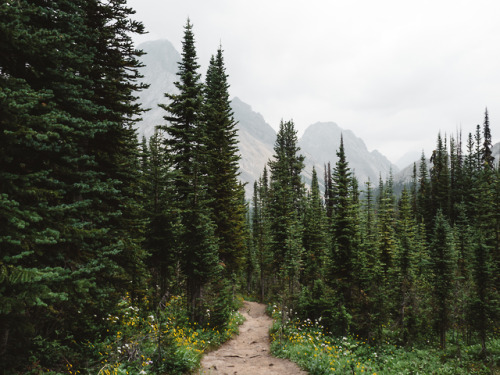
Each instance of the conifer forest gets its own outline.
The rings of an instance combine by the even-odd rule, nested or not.
[[[411,181],[400,186],[391,179],[359,183],[351,170],[341,141],[336,161],[325,160],[325,170],[315,170],[309,187],[301,176],[304,164],[293,121],[281,121],[274,147],[274,155],[253,185],[253,197],[246,197],[238,172],[239,155],[236,123],[230,106],[229,85],[222,46],[212,54],[206,73],[200,71],[192,22],[186,21],[176,91],[157,98],[165,117],[151,138],[138,139],[135,126],[144,110],[134,96],[146,86],[138,82],[141,51],[136,49],[131,36],[146,32],[124,0],[102,0],[3,1],[0,8],[0,374],[196,374],[202,354],[221,345],[236,334],[243,318],[237,311],[244,299],[265,303],[275,322],[270,333],[272,354],[293,360],[311,374],[500,374],[500,166],[493,156],[489,112],[478,113],[478,125],[469,124],[455,134],[436,134],[435,150],[414,164]]]

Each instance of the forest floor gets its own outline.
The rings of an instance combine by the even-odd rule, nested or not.
[[[273,357],[270,353],[269,330],[272,324],[272,319],[265,314],[265,305],[254,302],[245,301],[244,306],[240,309],[240,313],[247,319],[239,328],[239,335],[228,341],[217,350],[209,353],[205,355],[201,362],[201,368],[198,374],[209,375],[257,375],[261,374],[272,375],[305,375],[308,373],[303,371],[295,364],[287,360]]]

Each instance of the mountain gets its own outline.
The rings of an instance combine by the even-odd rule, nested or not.
[[[421,152],[414,150],[406,153],[396,161],[395,165],[396,164],[400,170],[405,168],[413,164],[416,160],[420,160]]]
[[[318,122],[308,127],[299,141],[299,145],[303,153],[306,157],[306,166],[305,171],[307,180],[311,173],[314,166],[321,180],[324,172],[324,165],[330,161],[332,169],[337,161],[336,153],[340,145],[340,138],[343,137],[344,147],[349,166],[354,172],[360,183],[363,183],[369,180],[375,184],[381,175],[384,180],[389,175],[390,171],[397,172],[398,168],[394,165],[384,156],[376,150],[369,152],[363,140],[355,135],[352,131],[343,129],[333,122]]]
[[[153,134],[156,125],[164,124],[163,116],[165,115],[165,111],[158,106],[159,103],[167,103],[164,93],[176,93],[177,89],[174,84],[177,79],[178,63],[181,59],[180,55],[172,44],[167,40],[155,40],[140,44],[137,48],[147,53],[139,58],[144,66],[138,70],[143,77],[140,81],[150,85],[148,89],[141,91],[137,93],[138,101],[142,104],[143,108],[149,108],[148,112],[144,113],[143,119],[138,125],[138,133],[141,138],[143,134],[148,138]]]
[[[272,158],[274,151],[274,144],[276,137],[276,133],[272,127],[266,123],[262,115],[253,111],[251,107],[236,97],[231,101],[231,106],[234,113],[234,118],[238,121],[237,130],[238,128],[239,147],[241,159],[240,162],[240,177],[241,181],[246,182],[245,190],[247,199],[251,197],[253,193],[253,184],[261,175],[268,160]]]
[[[355,173],[361,183],[369,179],[374,182],[378,181],[379,175],[385,178],[391,169],[396,172],[398,168],[391,164],[383,155],[376,151],[369,152],[361,139],[355,136],[352,131],[342,129],[336,124],[332,122],[319,122],[310,126],[299,140],[301,151],[306,157],[304,175],[306,183],[310,183],[313,165],[317,171],[321,183],[323,179],[324,165],[330,161],[333,168],[337,159],[336,155],[340,142],[340,135],[343,135],[347,159],[351,168]],[[140,58],[144,67],[140,68],[140,72],[143,76],[141,81],[150,85],[149,88],[137,93],[138,100],[144,108],[151,108],[143,115],[143,119],[137,124],[138,134],[141,138],[144,134],[148,139],[153,133],[156,125],[165,124],[164,116],[166,111],[158,107],[157,103],[167,103],[164,93],[174,93],[178,91],[174,84],[177,79],[176,73],[181,56],[167,39],[144,42],[137,47],[147,53]],[[276,132],[265,120],[262,115],[252,110],[251,106],[236,97],[231,102],[238,130],[240,157],[240,180],[246,184],[245,190],[247,198],[251,198],[253,191],[253,184],[261,175],[265,165],[273,157]]]

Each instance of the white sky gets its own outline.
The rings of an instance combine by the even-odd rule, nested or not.
[[[222,43],[231,96],[237,96],[262,115],[271,126],[277,129],[281,120],[293,119],[300,136],[307,126],[318,121],[334,121],[342,128],[351,130],[365,141],[369,150],[377,149],[394,162],[409,151],[425,152],[428,157],[435,145],[438,132],[455,134],[458,128],[462,128],[464,138],[483,122],[485,106],[489,111],[493,143],[500,141],[500,1],[496,0],[306,0],[128,0],[128,4],[137,11],[134,18],[143,22],[150,34],[134,39],[139,43],[147,40],[166,38],[180,51],[186,21],[189,16],[193,27],[201,72],[205,73],[210,57]]]

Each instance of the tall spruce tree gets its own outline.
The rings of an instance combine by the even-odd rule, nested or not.
[[[173,199],[171,203],[180,214],[180,225],[177,241],[182,270],[186,278],[186,292],[191,321],[201,322],[204,318],[202,307],[202,291],[204,286],[214,279],[219,271],[218,247],[207,194],[208,181],[207,174],[207,147],[206,142],[207,130],[203,118],[203,85],[200,81],[200,77],[192,25],[188,19],[185,27],[183,43],[182,59],[179,63],[179,70],[177,74],[179,79],[175,84],[180,93],[164,95],[172,101],[168,105],[158,104],[169,113],[163,117],[168,123],[164,128],[169,136],[165,141],[172,162],[173,178]]]
[[[2,199],[0,239],[7,252],[2,252],[0,281],[5,287],[1,295],[1,352],[18,367],[28,363],[25,357],[33,353],[44,366],[56,365],[64,357],[74,359],[75,368],[79,363],[77,343],[106,332],[106,317],[126,291],[135,292],[138,282],[131,289],[129,281],[143,273],[143,256],[139,244],[142,233],[140,217],[127,208],[134,209],[134,188],[137,183],[135,156],[137,141],[129,125],[140,109],[134,104],[132,92],[142,86],[133,82],[137,77],[137,51],[131,47],[130,33],[142,32],[142,25],[127,22],[131,11],[118,1],[109,3],[59,0],[48,5],[35,2],[18,2],[1,4],[0,26],[2,35],[0,66],[2,136],[0,140]],[[39,345],[57,348],[49,359]]]
[[[431,280],[432,291],[434,311],[434,326],[439,338],[440,345],[444,350],[446,347],[446,333],[450,326],[450,298],[452,294],[455,260],[453,241],[451,234],[451,229],[446,219],[441,210],[438,210],[435,220],[432,241],[430,245],[430,256],[431,266],[433,274]]]
[[[431,188],[429,180],[429,173],[428,169],[427,160],[423,151],[422,152],[421,157],[419,165],[418,186],[417,199],[418,210],[417,217],[419,221],[424,223],[428,233],[431,233],[432,223],[433,217],[432,213],[431,198]]]
[[[277,286],[281,292],[285,305],[291,305],[294,294],[298,291],[299,272],[302,253],[302,222],[304,189],[300,174],[304,166],[304,156],[298,154],[300,149],[297,144],[297,134],[292,121],[281,121],[274,148],[274,159],[269,164],[271,173],[270,180],[270,198],[269,203],[271,243],[270,248],[273,255],[273,268],[279,278]]]
[[[473,328],[477,333],[481,344],[481,355],[485,356],[487,352],[486,344],[488,333],[494,325],[495,308],[498,303],[495,303],[495,292],[492,281],[492,277],[493,265],[491,257],[490,247],[487,240],[483,237],[480,231],[475,240],[475,244],[473,248],[472,259],[472,278],[474,282],[474,294],[473,292],[470,308],[470,321]]]
[[[257,261],[258,283],[258,295],[262,303],[268,293],[272,270],[272,254],[269,250],[270,242],[270,237],[269,228],[270,224],[269,211],[269,185],[267,167],[264,167],[263,174],[255,184],[254,187],[253,212],[252,225],[252,235],[254,240],[256,263]]]
[[[439,208],[447,218],[450,214],[450,176],[448,152],[446,145],[446,140],[443,140],[440,134],[438,134],[437,146],[432,155],[430,161],[433,165],[430,171],[431,197],[432,212],[435,214]]]
[[[302,284],[307,287],[312,288],[315,280],[323,279],[324,265],[327,246],[327,227],[326,214],[319,190],[319,185],[316,171],[313,166],[311,189],[307,199],[303,228],[304,226],[303,241],[304,250],[303,257],[303,267],[301,279]]]
[[[361,215],[361,241],[357,256],[358,270],[359,268],[360,289],[363,293],[360,299],[360,316],[358,317],[357,328],[362,335],[371,339],[381,337],[381,328],[384,321],[382,311],[384,290],[383,279],[383,273],[380,254],[379,253],[378,217],[376,213],[372,183],[367,180]]]
[[[395,279],[397,283],[396,311],[398,316],[396,320],[401,326],[401,336],[403,344],[409,344],[417,337],[418,331],[418,313],[416,284],[418,263],[416,253],[419,247],[417,233],[418,227],[412,211],[410,194],[405,188],[402,193],[397,224],[396,228],[398,243],[397,252],[395,255],[395,266],[397,275]]]
[[[154,133],[150,138],[145,153],[146,161],[142,170],[144,187],[143,192],[144,209],[148,220],[144,245],[150,256],[148,260],[148,265],[155,284],[160,287],[154,289],[155,293],[151,302],[156,306],[167,293],[176,294],[181,294],[182,278],[176,276],[176,271],[179,266],[180,256],[176,242],[180,223],[180,217],[173,204],[173,172],[171,168],[171,161],[164,147],[164,132],[157,127]]]
[[[238,272],[242,265],[245,249],[244,237],[245,215],[245,208],[240,198],[242,189],[238,181],[238,164],[239,160],[236,121],[234,120],[229,98],[227,76],[225,69],[222,49],[219,48],[216,55],[211,58],[206,77],[204,113],[203,119],[206,123],[207,163],[208,183],[207,181],[209,203],[212,213],[212,218],[215,224],[215,234],[218,241],[220,259],[224,264],[228,275]]]
[[[347,161],[344,148],[343,137],[341,136],[340,144],[337,154],[338,159],[333,170],[332,177],[333,194],[332,231],[330,270],[329,275],[331,284],[334,289],[338,290],[340,295],[339,306],[339,315],[338,328],[340,333],[346,333],[350,324],[350,316],[349,312],[352,308],[353,294],[355,288],[357,284],[357,278],[355,273],[356,247],[357,249],[354,217],[353,212],[353,198],[352,183],[353,177]]]
[[[492,142],[488,111],[489,110],[485,109],[484,121],[483,126],[483,138],[482,153],[481,158],[484,166],[493,169],[494,167],[494,158],[492,155]]]
[[[453,136],[450,136],[450,212],[450,218],[452,223],[455,223],[458,217],[458,207],[463,202],[464,198],[463,194],[464,190],[463,181],[463,159],[461,137],[461,132],[458,132],[456,140]]]

